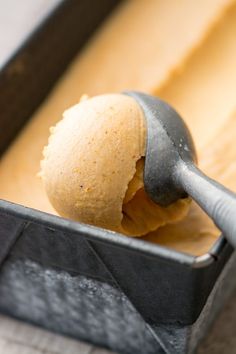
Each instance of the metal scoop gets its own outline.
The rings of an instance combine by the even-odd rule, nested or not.
[[[236,194],[226,188],[217,182],[203,174],[196,166],[196,153],[191,135],[187,127],[182,119],[176,111],[167,103],[155,97],[140,92],[130,91],[126,91],[125,94],[134,98],[141,107],[145,115],[147,126],[147,140],[144,173],[144,186],[147,193],[154,202],[163,206],[167,206],[175,201],[188,195],[192,197],[213,220],[217,226],[232,245],[236,248]]]

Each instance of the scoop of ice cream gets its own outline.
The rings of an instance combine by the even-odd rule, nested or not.
[[[55,127],[51,128],[51,134],[48,144],[43,151],[44,158],[41,162],[41,174],[47,194],[52,205],[60,215],[75,220],[120,232],[132,236],[140,236],[156,229],[164,224],[177,221],[186,215],[188,209],[189,199],[182,199],[166,208],[159,206],[152,202],[144,191],[143,176],[146,136],[145,118],[142,110],[136,101],[131,97],[120,94],[107,94],[84,100],[64,112],[63,118]]]

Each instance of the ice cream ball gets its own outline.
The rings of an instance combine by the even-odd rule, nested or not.
[[[167,207],[162,207],[151,201],[144,189],[143,174],[145,157],[146,135],[146,123],[143,111],[139,105],[133,98],[123,94],[106,94],[81,100],[79,103],[65,111],[62,120],[49,130],[51,134],[48,141],[48,145],[44,148],[40,174],[48,197],[52,205],[60,216],[122,233],[131,236],[141,236],[166,224],[176,222],[181,219],[188,213],[189,199],[181,199]]]

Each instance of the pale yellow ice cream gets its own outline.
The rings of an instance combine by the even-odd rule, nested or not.
[[[181,200],[166,208],[161,207],[152,202],[145,193],[143,183],[143,160],[145,155],[146,133],[145,117],[141,108],[133,98],[123,94],[106,94],[83,100],[78,104],[65,111],[63,119],[57,125],[51,129],[51,134],[48,145],[44,148],[44,158],[41,163],[41,176],[49,199],[53,206],[60,215],[79,221],[135,236],[143,235],[167,223],[180,220],[186,215],[189,203],[188,199]]]

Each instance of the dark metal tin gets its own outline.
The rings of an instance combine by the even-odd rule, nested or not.
[[[196,344],[189,346],[202,315],[202,311],[212,290],[232,251],[230,247],[223,238],[219,239],[214,247],[204,256],[194,257],[136,239],[128,238],[119,234],[54,216],[5,201],[0,201],[0,311],[4,313],[47,328],[51,330],[78,338],[125,353],[183,353],[191,350]],[[8,144],[43,99],[70,60],[101,20],[111,9],[117,1],[102,0],[91,18],[90,6],[95,6],[99,2],[67,0],[60,2],[20,48],[8,62],[0,75],[0,102],[10,102],[14,109],[6,105],[1,114],[0,124],[1,138],[1,151],[7,148]],[[10,76],[11,69],[18,60],[25,60],[25,71],[18,77]],[[38,71],[40,61],[45,63],[45,70]],[[19,96],[15,95],[19,87],[24,87]],[[29,79],[34,75],[34,80]]]
[[[15,136],[19,130],[46,96],[70,61],[105,17],[114,7],[120,1],[116,0],[54,0],[55,5],[47,4],[43,1],[43,6],[47,6],[48,10],[44,15],[36,17],[34,23],[25,16],[25,21],[28,22],[28,31],[27,35],[22,32],[22,42],[15,42],[13,50],[4,54],[0,61],[0,105],[1,109],[0,130],[6,133],[1,135],[0,144],[0,154],[5,149],[8,144]],[[15,18],[12,18],[12,22],[16,21],[19,14],[12,11]],[[4,4],[0,4],[0,11],[4,11]],[[7,36],[4,32],[4,28],[0,27],[3,34]]]

